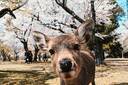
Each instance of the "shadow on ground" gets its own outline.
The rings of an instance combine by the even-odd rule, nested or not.
[[[45,83],[46,80],[55,78],[55,77],[54,73],[48,73],[44,72],[46,73],[42,72],[30,71],[27,72],[23,71],[0,71],[0,85],[49,85]]]
[[[125,81],[124,83],[120,83],[112,84],[113,85],[128,85],[128,81],[127,84]]]

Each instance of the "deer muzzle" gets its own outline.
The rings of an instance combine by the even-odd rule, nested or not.
[[[61,72],[68,72],[72,71],[72,65],[73,65],[70,59],[66,58],[62,59],[59,63],[60,65]]]

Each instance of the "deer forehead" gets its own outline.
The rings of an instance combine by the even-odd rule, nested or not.
[[[67,45],[68,47],[68,45],[79,44],[79,40],[76,36],[70,35],[62,35],[57,37],[56,37],[50,40],[48,46],[52,47],[57,46],[62,46],[60,47],[65,46]]]

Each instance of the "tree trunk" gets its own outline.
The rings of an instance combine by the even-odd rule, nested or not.
[[[7,58],[8,56],[8,61],[11,61],[11,58],[9,54],[6,54]]]
[[[28,45],[26,41],[24,42],[22,42],[24,47],[24,50],[27,51],[28,51]]]
[[[3,51],[2,49],[1,54],[3,58],[3,61],[6,61],[7,59],[5,53],[4,49]]]
[[[99,64],[104,64],[104,58],[105,60],[104,54],[102,40],[100,38],[96,37],[95,40],[95,47],[96,45],[95,50],[96,54],[95,52],[96,58],[96,64],[101,65]]]
[[[36,45],[34,45],[35,50],[34,57],[34,61],[37,62],[37,58],[39,50],[38,46]]]

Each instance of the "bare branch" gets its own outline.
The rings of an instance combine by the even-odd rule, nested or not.
[[[20,37],[19,37],[17,32],[15,30],[14,32],[16,36],[16,38],[17,38],[21,41],[24,39]]]
[[[29,31],[26,41],[28,41],[28,39],[31,33],[31,28],[27,31]]]
[[[5,8],[1,10],[0,13],[0,18],[4,16],[5,14],[9,13],[12,17],[16,19],[16,17],[13,12],[10,8]]]
[[[61,24],[68,27],[72,28],[77,29],[77,28],[78,27],[73,24],[67,24],[62,22],[58,22],[58,24]]]
[[[91,8],[92,14],[92,18],[94,22],[95,25],[96,22],[96,15],[95,11],[94,0],[91,0]]]
[[[55,0],[58,5],[64,5],[59,1],[61,0]]]
[[[4,16],[5,14],[9,13],[12,17],[16,19],[16,17],[13,12],[14,11],[20,8],[25,5],[28,1],[28,0],[25,1],[25,2],[15,8],[11,10],[10,8],[5,8],[0,11],[0,18]]]
[[[62,33],[64,33],[66,32],[61,29],[62,28],[57,28],[50,26],[51,25],[47,23],[43,23],[40,19],[37,18],[39,17],[33,14],[31,15],[35,18],[32,19],[39,21],[37,22],[41,22],[39,23],[44,26],[50,28],[48,29],[56,30]]]
[[[66,33],[61,29],[59,27],[59,29],[52,27],[50,28],[49,26],[50,29],[57,30],[62,33]]]
[[[29,29],[26,29],[23,34],[25,36],[28,30]]]
[[[30,29],[29,28],[28,38],[30,35],[32,30]]]
[[[25,42],[26,41],[24,37],[21,37],[18,35],[18,32],[16,31],[17,29],[16,30],[14,30],[14,33],[15,33],[17,39],[18,38],[21,42]],[[17,28],[17,27],[14,27]],[[26,29],[25,32],[26,32]],[[25,33],[23,35],[25,34]],[[19,28],[18,29],[19,29]],[[20,30],[21,31],[21,30]]]
[[[63,2],[62,2],[59,0],[55,0],[58,5],[60,6],[67,12],[71,15],[74,17],[72,18],[74,18],[80,22],[81,23],[86,22],[84,20],[77,15],[76,15],[74,11],[73,11],[69,8],[66,6],[67,0],[63,0]]]
[[[40,22],[40,24],[49,28],[50,29],[58,31],[62,33],[67,33],[60,28],[56,28],[49,25],[51,24],[47,23],[43,23],[40,19],[37,18],[39,17],[33,14],[31,15],[35,18],[32,19],[39,21],[37,22]],[[68,24],[61,22],[59,22],[57,23],[71,28],[78,29],[76,28],[78,27],[73,24]]]

